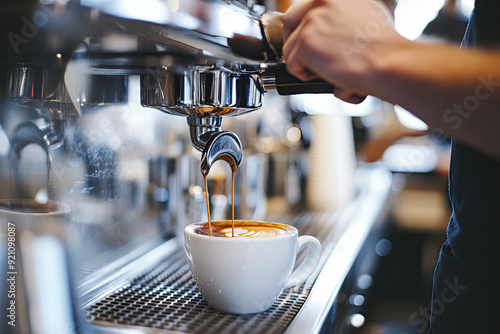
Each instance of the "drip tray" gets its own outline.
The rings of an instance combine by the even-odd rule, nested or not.
[[[304,303],[314,282],[310,279],[301,285],[283,291],[273,306],[265,312],[247,315],[235,315],[218,312],[207,304],[192,278],[183,250],[179,250],[167,257],[155,268],[145,272],[126,285],[92,305],[86,308],[86,316],[88,321],[100,325],[126,327],[134,326],[147,327],[154,329],[198,333],[283,333]]]

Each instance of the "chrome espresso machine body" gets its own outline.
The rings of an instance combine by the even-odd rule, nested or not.
[[[67,256],[71,271],[63,281],[75,288],[61,297],[96,323],[100,321],[93,308],[110,286],[133,284],[123,274],[135,273],[144,262],[133,262],[152,249],[169,253],[164,241],[178,238],[185,222],[202,219],[205,208],[200,170],[206,174],[220,158],[240,167],[236,188],[240,198],[236,205],[243,218],[264,219],[265,210],[265,159],[248,144],[256,137],[248,136],[242,143],[235,132],[222,131],[222,119],[261,109],[267,91],[286,95],[304,93],[331,93],[334,87],[321,81],[301,82],[287,73],[280,55],[281,41],[280,16],[276,14],[259,15],[256,11],[235,0],[157,0],[137,1],[115,0],[22,0],[0,3],[0,198],[30,198],[42,202],[49,200],[64,202],[71,207],[71,223],[58,232],[40,226],[41,234],[57,235],[64,245],[64,251],[58,258],[63,269]],[[34,285],[25,277],[17,284],[17,327],[0,324],[1,333],[44,333],[56,327],[66,333],[94,331],[78,315],[72,324],[58,323],[61,319],[54,317],[44,321],[40,311],[51,307],[51,300],[35,297],[42,291],[54,291],[53,283],[40,279]],[[214,176],[211,180],[213,213],[224,212],[228,200],[216,195],[227,185]],[[20,266],[36,262],[35,254],[19,250]],[[51,267],[35,266],[33,277],[44,277]],[[6,231],[2,225],[0,242],[3,267]],[[1,288],[0,307],[5,310],[8,305],[6,290]],[[17,231],[19,243],[30,243],[21,239],[31,231]],[[2,269],[2,281],[7,270]]]

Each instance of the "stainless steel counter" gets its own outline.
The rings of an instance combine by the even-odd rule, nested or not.
[[[90,279],[81,284],[78,291],[82,301],[81,309],[89,325],[88,330],[100,333],[186,333],[319,333],[327,318],[341,287],[363,244],[375,223],[381,219],[389,205],[392,191],[392,174],[384,169],[372,168],[360,168],[356,176],[357,189],[356,198],[346,206],[333,212],[303,212],[285,217],[271,217],[270,220],[286,223],[296,226],[300,234],[314,235],[321,241],[323,248],[322,260],[315,273],[302,285],[284,290],[270,309],[262,313],[247,315],[235,315],[218,312],[210,307],[203,298],[192,278],[179,240],[173,239],[166,242],[128,264],[114,270],[111,276]]]

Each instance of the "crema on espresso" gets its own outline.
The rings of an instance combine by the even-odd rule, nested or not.
[[[235,221],[234,230],[234,237],[255,238],[271,238],[287,234],[293,233],[294,229],[286,225],[275,223],[264,222],[244,221]],[[231,238],[233,230],[232,227],[232,221],[213,221],[211,223],[212,231],[211,236],[216,237],[224,237]],[[208,223],[201,223],[196,225],[195,229],[195,233],[209,236],[209,227]]]

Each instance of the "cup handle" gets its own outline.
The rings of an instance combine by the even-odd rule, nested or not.
[[[302,263],[292,272],[288,278],[286,283],[285,288],[289,288],[300,284],[306,280],[315,270],[319,262],[321,254],[322,249],[321,244],[315,237],[309,236],[300,236],[298,239],[298,246],[297,255],[304,247],[308,247],[306,256]]]

